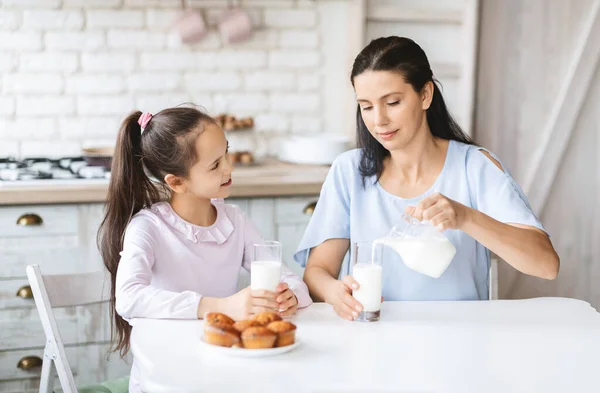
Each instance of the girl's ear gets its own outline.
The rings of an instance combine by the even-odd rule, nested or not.
[[[186,188],[185,183],[181,178],[172,174],[167,174],[164,179],[165,182],[168,186],[173,192],[182,194],[186,192]]]

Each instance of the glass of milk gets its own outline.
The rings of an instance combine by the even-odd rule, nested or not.
[[[281,277],[282,253],[282,248],[280,243],[276,241],[269,241],[262,243],[253,245],[253,256],[251,264],[251,290],[261,289],[275,292]]]
[[[383,270],[382,257],[382,248],[383,244],[374,242],[360,242],[352,244],[350,264],[350,270],[352,277],[359,283],[359,289],[353,291],[352,296],[363,306],[363,310],[355,320],[372,322],[380,319],[382,288],[382,274]]]

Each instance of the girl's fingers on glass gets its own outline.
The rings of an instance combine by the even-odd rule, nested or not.
[[[282,303],[286,301],[295,296],[293,292],[291,290],[287,289],[286,291],[278,295],[277,299],[276,300],[277,302]]]
[[[277,295],[277,293],[261,289],[257,289],[259,290],[252,290],[251,293],[253,297],[258,298],[265,298],[276,299]]]
[[[275,310],[278,309],[279,304],[275,301],[270,299],[262,298],[253,298],[252,301],[253,307],[261,307]]]
[[[286,316],[290,316],[295,314],[297,310],[297,305],[295,305],[282,312],[280,312],[280,316],[284,317]]]
[[[264,307],[257,306],[253,306],[252,309],[252,315],[261,314],[259,313],[268,312],[275,312],[276,310],[277,309],[273,309]]]

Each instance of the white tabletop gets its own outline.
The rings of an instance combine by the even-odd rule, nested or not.
[[[562,298],[540,298],[527,300],[455,302],[384,302],[381,321],[373,323],[345,321],[337,317],[329,304],[317,303],[299,313],[291,320],[298,326],[297,335],[301,344],[291,352],[268,358],[236,358],[216,353],[199,342],[203,321],[189,321],[135,319],[131,340],[131,348],[140,372],[142,390],[149,392],[288,392],[351,393],[409,392],[600,392],[600,315],[587,302]]]

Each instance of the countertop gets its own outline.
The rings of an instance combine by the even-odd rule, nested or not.
[[[244,167],[236,167],[232,177],[233,181],[231,197],[267,197],[313,195],[318,195],[329,169],[327,165],[301,165],[286,163],[272,159],[259,165]],[[106,198],[108,187],[108,180],[81,180],[69,181],[40,180],[27,183],[15,183],[9,184],[0,182],[0,205],[42,204],[103,202]]]

